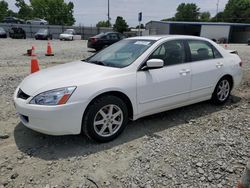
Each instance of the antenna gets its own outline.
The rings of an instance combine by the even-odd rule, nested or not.
[[[216,20],[218,23],[218,17],[219,5],[219,0],[217,0],[217,4],[215,5],[217,5],[216,16]]]
[[[109,0],[108,1],[108,27],[110,27],[110,4]]]

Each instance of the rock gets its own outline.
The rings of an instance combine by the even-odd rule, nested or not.
[[[210,176],[207,178],[210,183],[213,179],[214,178]]]
[[[24,158],[23,154],[18,154],[17,159],[20,160]]]
[[[105,181],[104,183],[107,187],[108,186],[111,184],[109,181]]]
[[[12,174],[10,178],[12,179],[16,179],[19,175],[16,171],[14,174]]]
[[[9,137],[9,135],[4,133],[0,133],[0,139],[8,139]]]
[[[217,164],[221,166],[223,165],[223,162],[221,161],[217,161]]]
[[[217,184],[217,186],[218,188],[222,188],[224,186],[221,184]]]
[[[200,162],[196,163],[197,168],[198,167],[201,167],[203,165],[201,164],[203,163]]]
[[[206,179],[203,175],[200,179],[202,181],[204,181]]]
[[[205,173],[203,169],[201,168],[199,168],[197,169],[198,173],[203,174]]]

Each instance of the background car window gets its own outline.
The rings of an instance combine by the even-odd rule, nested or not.
[[[201,41],[188,41],[188,44],[190,48],[191,56],[192,61],[198,61],[212,59],[214,58],[214,56],[212,48],[208,43]]]
[[[186,58],[185,50],[184,46],[183,41],[170,41],[168,42],[167,42],[158,47],[150,57],[149,59],[161,59],[165,62],[164,63],[165,66],[179,64],[184,63]]]
[[[118,40],[118,38],[117,34],[113,33],[108,35],[109,37],[109,39],[114,40]]]

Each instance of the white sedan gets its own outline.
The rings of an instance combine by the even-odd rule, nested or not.
[[[36,131],[47,134],[55,135],[78,134],[82,133],[99,142],[107,142],[117,137],[124,129],[129,119],[134,120],[145,116],[211,99],[214,104],[223,104],[228,100],[231,90],[240,84],[242,77],[242,63],[238,55],[229,52],[210,40],[202,38],[189,36],[148,36],[125,39],[112,45],[87,59],[57,66],[40,71],[25,78],[15,91],[14,98],[16,109],[24,125]]]
[[[26,22],[27,24],[38,25],[48,25],[48,22],[46,20],[38,18],[35,18],[31,20],[27,20]]]
[[[59,39],[62,40],[72,40],[73,41],[74,40],[75,30],[73,29],[68,29],[63,32],[63,33],[59,35]]]

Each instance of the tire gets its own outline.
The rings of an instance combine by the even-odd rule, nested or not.
[[[212,95],[211,101],[216,105],[221,105],[225,104],[228,100],[230,96],[232,88],[232,83],[231,79],[228,78],[228,77],[224,77],[220,79],[216,86],[214,91]]]
[[[113,96],[104,96],[95,100],[88,108],[83,118],[82,130],[89,138],[94,140],[98,142],[107,142],[111,141],[120,135],[125,128],[127,124],[128,120],[128,110],[126,105],[120,98]],[[112,108],[112,111],[109,110]],[[113,122],[116,121],[116,123]],[[116,117],[113,116],[115,115]]]

